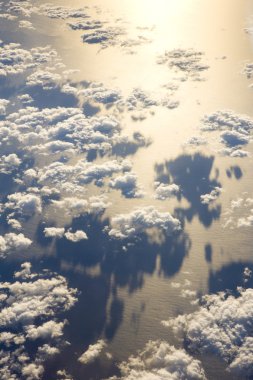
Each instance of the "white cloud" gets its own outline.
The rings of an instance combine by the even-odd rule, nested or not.
[[[171,216],[170,212],[160,212],[152,206],[137,209],[127,214],[121,214],[112,218],[111,223],[111,228],[109,231],[109,236],[116,238],[123,239],[131,237],[144,232],[148,229],[153,228],[157,228],[162,230],[166,233],[171,233],[180,230],[181,228],[179,220]]]
[[[245,132],[243,133],[237,131],[233,131],[233,130],[231,131],[225,131],[221,133],[221,141],[227,145],[233,147],[239,145],[244,145],[249,143],[250,141],[250,137],[247,132],[245,135]]]
[[[56,322],[52,320],[51,320],[39,326],[31,325],[26,326],[25,331],[26,329],[26,336],[28,339],[35,340],[40,338],[42,339],[57,338],[62,336],[63,334],[63,330],[65,323],[66,322]]]
[[[37,47],[30,50],[23,49],[20,44],[16,43],[3,44],[5,45],[0,46],[0,76],[4,76],[16,74],[23,74],[26,70],[40,66],[42,64],[48,63],[57,62],[57,52],[48,46],[44,47]]]
[[[0,168],[2,173],[4,173],[8,174],[12,172],[17,169],[20,165],[22,161],[21,160],[15,153],[12,153],[8,155],[3,155],[0,159]]]
[[[205,116],[202,120],[201,130],[206,131],[223,131],[220,135],[220,142],[226,146],[222,149],[220,151],[223,155],[227,155],[233,157],[244,157],[249,156],[249,152],[241,149],[241,145],[247,145],[251,140],[251,132],[253,128],[253,120],[249,117],[245,115],[237,114],[230,110],[221,110]]]
[[[26,85],[30,87],[35,86],[40,86],[44,89],[47,90],[51,90],[57,87],[58,87],[61,82],[61,75],[55,72],[47,70],[38,70],[28,76],[26,80]]]
[[[19,23],[19,28],[30,29],[28,30],[33,30],[35,29],[33,25],[30,21],[26,20],[20,20]]]
[[[16,97],[24,104],[29,104],[33,102],[33,98],[28,94],[22,94]]]
[[[30,364],[24,366],[22,370],[22,375],[26,377],[27,380],[37,380],[41,379],[41,377],[44,371],[44,369],[42,365],[34,363],[30,363]]]
[[[5,99],[0,99],[0,116],[2,116],[6,114],[6,109],[9,103],[9,100]]]
[[[140,188],[137,183],[138,179],[137,175],[134,173],[125,173],[124,175],[111,179],[109,183],[109,186],[114,189],[117,189],[121,190],[122,194],[127,197],[130,198],[139,198],[143,196],[144,194]]]
[[[215,187],[211,192],[206,194],[200,195],[200,200],[202,204],[206,204],[207,205],[213,202],[218,198],[222,191],[222,188],[218,187]]]
[[[26,262],[22,264],[21,265],[21,270],[14,273],[14,277],[24,279],[31,278],[34,276],[31,273],[31,264],[30,262]]]
[[[241,132],[245,132],[250,131],[253,127],[253,120],[247,116],[243,115],[237,114],[230,110],[226,110],[222,111],[218,111],[204,117],[202,121],[202,125],[201,129],[205,131],[224,130],[231,130]]]
[[[180,333],[184,335],[189,349],[202,353],[213,353],[220,357],[228,363],[228,369],[238,372],[243,376],[248,375],[252,375],[253,371],[252,364],[252,356],[251,352],[252,348],[253,308],[253,289],[239,289],[239,297],[223,293],[208,295],[202,298],[202,304],[196,312],[186,315],[181,315],[176,318],[162,323],[166,326],[172,327],[175,332]],[[250,353],[246,356],[247,348]]]
[[[103,25],[103,23],[101,21],[97,20],[89,20],[83,19],[85,20],[77,20],[69,22],[68,23],[71,29],[76,30],[87,30],[98,29],[102,27]]]
[[[8,200],[5,204],[5,208],[14,210],[21,214],[21,216],[31,216],[37,213],[41,213],[42,211],[42,205],[40,197],[34,194],[16,193],[14,193],[8,196]]]
[[[65,232],[65,228],[50,227],[46,227],[44,230],[45,237],[54,238],[59,238],[63,237]]]
[[[120,377],[115,377],[114,380],[162,380],[202,380],[206,379],[205,374],[200,362],[188,354],[185,350],[176,348],[163,341],[149,341],[141,352],[136,357],[132,356],[125,362],[120,365],[121,375]]]
[[[155,199],[164,200],[177,196],[180,192],[180,188],[178,185],[174,184],[166,184],[158,182],[155,182],[155,188],[156,186],[155,193]]]
[[[106,346],[106,342],[103,340],[98,340],[97,343],[94,344],[89,346],[87,350],[78,358],[78,361],[82,363],[83,364],[87,364],[92,362],[97,359],[100,355],[102,351]]]
[[[0,340],[3,346],[0,352],[0,377],[4,380],[25,378],[27,380],[41,379],[44,369],[43,363],[48,357],[59,353],[64,343],[63,336],[63,329],[66,321],[59,321],[59,315],[68,310],[76,303],[76,289],[69,288],[65,278],[45,271],[44,274],[39,275],[31,273],[31,267],[30,263],[24,263],[21,267],[20,271],[15,273],[15,277],[25,281],[5,282],[0,283],[0,293],[5,296],[1,299],[0,322],[1,331]],[[29,340],[33,340],[35,347],[34,353],[31,357],[26,348]],[[41,346],[38,346],[42,338],[45,343]]]
[[[52,3],[47,3],[49,4],[41,5],[38,10],[38,11],[51,18],[59,19],[59,18],[63,19],[72,18],[83,18],[87,17],[87,14],[85,8],[74,8],[57,5],[55,5]]]
[[[78,242],[82,240],[86,240],[88,239],[87,235],[84,231],[80,230],[75,231],[77,232],[73,232],[67,231],[64,236],[69,240],[73,242]]]
[[[25,249],[27,249],[32,243],[32,241],[21,233],[17,234],[13,233],[7,233],[7,234],[0,236],[0,257],[4,257],[14,251],[19,251]]]
[[[202,61],[204,54],[203,52],[192,50],[194,49],[175,49],[170,51],[166,51],[164,54],[159,57],[158,62],[160,64],[167,64],[171,68],[177,71],[181,76],[181,74],[185,75],[180,80],[186,80],[190,79],[195,80],[199,80],[203,79],[201,74],[210,67]]]

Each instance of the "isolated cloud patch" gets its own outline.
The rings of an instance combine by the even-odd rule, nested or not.
[[[101,353],[105,348],[107,346],[105,341],[103,340],[99,340],[94,344],[89,346],[87,350],[78,358],[78,361],[83,364],[87,364],[92,362],[96,360],[100,355]]]
[[[201,195],[200,198],[202,204],[206,204],[207,205],[213,202],[218,198],[222,191],[222,188],[218,187],[215,187],[210,193]]]
[[[162,230],[166,233],[172,233],[175,231],[179,231],[181,228],[179,220],[171,216],[170,212],[160,212],[152,206],[137,209],[128,214],[121,214],[112,218],[111,223],[111,228],[109,231],[109,236],[120,239],[123,239],[132,237],[142,233],[151,228],[157,228]]]
[[[140,188],[137,183],[138,182],[138,178],[136,174],[129,172],[130,173],[126,173],[123,175],[110,180],[109,186],[114,189],[122,190],[121,191],[122,193],[125,197],[130,198],[139,198],[143,196],[144,194]]]
[[[6,114],[6,109],[9,103],[9,100],[5,99],[0,99],[0,116],[2,116]]]
[[[155,182],[155,199],[161,200],[165,200],[176,196],[180,193],[180,188],[178,185],[174,184],[168,184],[157,182]]]

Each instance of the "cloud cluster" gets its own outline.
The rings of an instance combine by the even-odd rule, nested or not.
[[[220,141],[225,147],[220,151],[224,154],[233,157],[244,157],[249,155],[248,152],[241,149],[241,146],[248,144],[251,140],[251,132],[253,128],[253,120],[247,116],[234,113],[235,112],[228,110],[223,111],[218,111],[204,117],[202,120],[201,130],[206,131],[215,131],[219,132]]]
[[[7,44],[3,44],[0,48],[0,77],[4,75],[4,77],[15,74],[21,74],[25,73],[28,69],[32,69],[38,67],[43,64],[47,63],[48,64],[52,63],[56,63],[58,59],[56,51],[49,46],[43,47],[38,47],[27,50],[21,47],[21,45],[17,43],[11,43]]]
[[[78,18],[85,18],[87,17],[87,13],[85,9],[86,8],[74,8],[57,5],[54,5],[53,3],[50,3],[42,5],[38,8],[39,13],[40,12],[46,16],[55,19],[59,19]]]
[[[194,49],[175,49],[170,51],[166,51],[164,54],[159,57],[158,62],[160,64],[166,64],[170,68],[175,70],[181,75],[181,80],[184,81],[189,79],[198,81],[203,80],[202,73],[210,67],[202,61],[204,54],[203,52],[192,50]]]
[[[111,237],[119,239],[124,239],[133,237],[146,231],[152,228],[156,228],[165,232],[163,233],[169,234],[180,230],[181,228],[179,220],[175,218],[168,212],[160,212],[152,206],[148,206],[150,207],[145,207],[136,209],[128,214],[121,214],[112,218],[111,223],[111,228],[108,233]]]
[[[205,380],[206,378],[205,374],[200,362],[188,354],[185,350],[176,348],[163,341],[149,341],[141,352],[136,357],[132,356],[125,362],[120,365],[121,375],[120,377],[114,377],[113,380],[148,380],[146,379],[159,380]]]
[[[253,226],[253,198],[249,197],[245,192],[242,196],[235,199],[230,202],[230,206],[224,211],[223,215],[224,219],[223,228],[228,228],[232,229],[237,228],[245,228]]]
[[[218,294],[210,295],[206,295],[202,300],[202,304],[196,312],[186,315],[181,315],[174,319],[162,323],[166,326],[172,327],[174,331],[185,336],[185,342],[188,348],[195,352],[215,354],[226,362],[229,370],[237,372],[242,376],[250,376],[253,374],[252,359],[252,339],[253,317],[253,289],[238,289],[239,293],[238,297],[223,292]]]
[[[15,276],[19,281],[11,282],[4,282],[0,283],[1,302],[0,319],[0,339],[2,347],[0,351],[0,358],[1,362],[0,375],[1,379],[6,380],[12,379],[17,380],[21,378],[28,380],[41,379],[44,371],[43,362],[53,355],[58,354],[64,342],[63,337],[63,329],[66,321],[60,321],[58,316],[72,307],[76,301],[76,290],[69,288],[65,278],[53,274],[47,273],[42,277],[36,274],[32,275],[30,263],[24,263],[21,268],[21,272],[16,272]],[[34,347],[34,354],[30,355],[27,348],[32,340]]]

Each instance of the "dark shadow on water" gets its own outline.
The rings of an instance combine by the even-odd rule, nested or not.
[[[148,140],[146,140],[142,134],[138,132],[134,132],[132,140],[126,141],[122,141],[114,145],[112,150],[112,154],[117,156],[124,157],[135,154],[139,148],[143,147],[147,147],[152,143]]]
[[[205,194],[209,194],[215,187],[221,187],[221,183],[218,181],[219,173],[216,169],[215,176],[211,179],[211,173],[214,168],[214,156],[206,156],[199,153],[192,155],[185,154],[178,157],[174,160],[164,162],[164,163],[155,165],[156,177],[156,181],[167,183],[174,183],[180,186],[182,199],[183,198],[189,202],[189,207],[184,208],[180,207],[175,210],[175,214],[181,219],[185,219],[190,223],[196,215],[200,221],[206,228],[210,227],[213,221],[220,219],[221,207],[219,204],[212,205],[202,204],[200,196]]]
[[[183,232],[173,236],[165,237],[162,243],[153,242],[150,236],[143,234],[136,239],[135,244],[129,245],[127,241],[120,241],[108,238],[107,232],[103,232],[104,227],[108,224],[108,220],[101,221],[100,217],[79,217],[74,220],[71,226],[73,232],[82,228],[87,234],[89,239],[74,243],[63,238],[56,241],[56,257],[45,257],[43,265],[52,269],[68,278],[69,286],[79,289],[78,302],[65,316],[69,322],[66,328],[66,338],[71,344],[71,348],[67,348],[51,366],[47,368],[44,379],[51,378],[53,374],[53,370],[62,368],[62,363],[66,364],[65,368],[73,374],[75,379],[99,379],[99,359],[96,366],[91,365],[83,366],[76,359],[87,349],[89,344],[93,344],[103,336],[109,341],[114,337],[123,320],[124,308],[124,300],[118,297],[118,289],[126,288],[130,294],[143,287],[146,274],[153,275],[157,268],[161,276],[174,276],[180,269],[184,259],[188,254],[191,245],[189,237]],[[115,373],[115,367],[110,363],[110,373]],[[145,307],[140,311],[145,313]],[[40,242],[44,245],[43,238]]]
[[[212,245],[209,243],[208,242],[205,246],[205,258],[208,263],[212,262],[212,253],[213,255]]]
[[[244,273],[245,268],[249,268],[250,271],[253,271],[253,262],[234,262],[223,266],[220,270],[216,271],[211,271],[209,275],[209,293],[215,293],[226,290],[230,291],[235,294],[238,294],[237,287],[249,288],[253,288],[253,276],[245,276]]]
[[[242,178],[243,174],[243,173],[241,169],[238,165],[234,165],[236,166],[231,166],[230,168],[226,170],[226,173],[228,178],[232,178],[233,175],[237,180],[239,180]]]

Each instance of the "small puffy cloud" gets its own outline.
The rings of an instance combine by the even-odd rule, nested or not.
[[[246,217],[239,218],[237,223],[237,227],[252,227],[253,225],[253,215],[250,215]]]
[[[171,233],[175,231],[179,231],[181,227],[179,220],[175,218],[168,212],[160,212],[152,206],[148,206],[150,207],[145,207],[136,209],[128,214],[121,214],[112,218],[111,223],[111,228],[109,231],[109,236],[120,239],[123,239],[132,237],[142,233],[151,228],[157,228],[162,230],[166,233]]]
[[[66,322],[56,322],[52,320],[51,320],[39,326],[32,325],[28,325],[26,328],[26,337],[31,340],[42,339],[57,338],[62,336],[63,334],[63,330],[65,323]]]
[[[4,19],[6,20],[13,21],[17,19],[17,16],[7,13],[1,13],[0,15],[0,19]]]
[[[201,195],[200,198],[201,203],[207,205],[213,202],[218,198],[222,191],[222,188],[218,187],[215,187],[210,193]]]
[[[137,182],[138,178],[136,174],[132,173],[125,173],[124,175],[116,177],[116,178],[110,180],[109,185],[111,188],[115,189],[119,189],[125,197],[130,198],[139,198],[143,196],[144,195],[140,188],[138,186]]]
[[[9,100],[5,99],[0,99],[0,116],[2,116],[6,114],[6,109],[9,103]]]
[[[115,377],[115,380],[162,380],[205,380],[206,378],[204,370],[201,365],[200,361],[195,359],[182,349],[177,349],[166,342],[162,341],[149,341],[146,345],[143,350],[139,352],[138,356],[131,356],[128,360],[120,365],[121,375],[120,377]]]
[[[37,213],[41,213],[42,209],[42,206],[40,197],[34,194],[16,193],[14,193],[8,196],[8,200],[5,205],[6,208],[12,209],[16,211],[22,215],[20,216],[31,216]]]
[[[176,196],[180,193],[180,188],[178,185],[174,184],[166,184],[158,182],[155,182],[155,188],[156,186],[155,193],[155,199],[161,200],[165,200]]]
[[[65,232],[65,228],[50,227],[46,227],[44,230],[45,237],[52,238],[59,238],[63,237]]]
[[[22,94],[16,97],[24,104],[29,104],[33,102],[33,98],[28,94]]]
[[[3,155],[0,159],[0,171],[3,173],[9,174],[10,173],[17,169],[21,164],[22,161],[21,160],[15,153],[12,153],[8,155]]]
[[[33,277],[33,275],[31,273],[31,264],[30,262],[26,262],[22,264],[21,265],[21,270],[14,273],[14,277],[17,278],[25,279]]]
[[[87,350],[78,358],[78,361],[82,363],[83,364],[87,364],[92,362],[96,360],[100,355],[102,351],[106,346],[106,342],[103,340],[98,340],[97,343],[94,344],[89,346]]]
[[[26,20],[23,20],[19,21],[19,28],[34,30],[35,29],[33,25],[30,21]]]
[[[105,88],[102,83],[93,83],[87,88],[79,91],[79,95],[83,95],[81,96],[84,97],[84,100],[92,100],[98,103],[107,104],[114,103],[120,100],[121,99],[121,95],[119,91],[118,90],[110,89]]]
[[[193,136],[185,142],[185,145],[193,146],[197,146],[206,145],[207,143],[207,139],[206,139],[201,136]]]
[[[87,235],[84,231],[80,230],[75,231],[77,232],[73,232],[67,231],[64,236],[69,240],[75,243],[76,242],[78,242],[82,240],[86,240],[88,239]]]
[[[31,363],[29,364],[24,366],[22,370],[22,375],[26,377],[27,380],[37,380],[41,379],[42,374],[44,373],[44,369],[42,365],[33,363]]]
[[[7,234],[0,236],[0,257],[4,257],[14,251],[19,251],[25,249],[27,249],[32,243],[32,241],[21,233],[18,234],[14,233],[7,233]]]
[[[202,298],[202,304],[196,312],[185,315],[181,315],[176,318],[162,323],[166,326],[172,327],[175,332],[184,334],[187,347],[193,351],[203,353],[210,353],[215,354],[226,362],[229,370],[237,372],[242,376],[250,376],[253,374],[252,359],[252,339],[253,315],[253,289],[239,289],[239,295],[238,297],[223,292],[218,294],[208,295]]]
[[[22,228],[22,226],[20,222],[16,219],[7,217],[7,222],[9,226],[12,226],[10,227],[16,230],[21,230]]]

